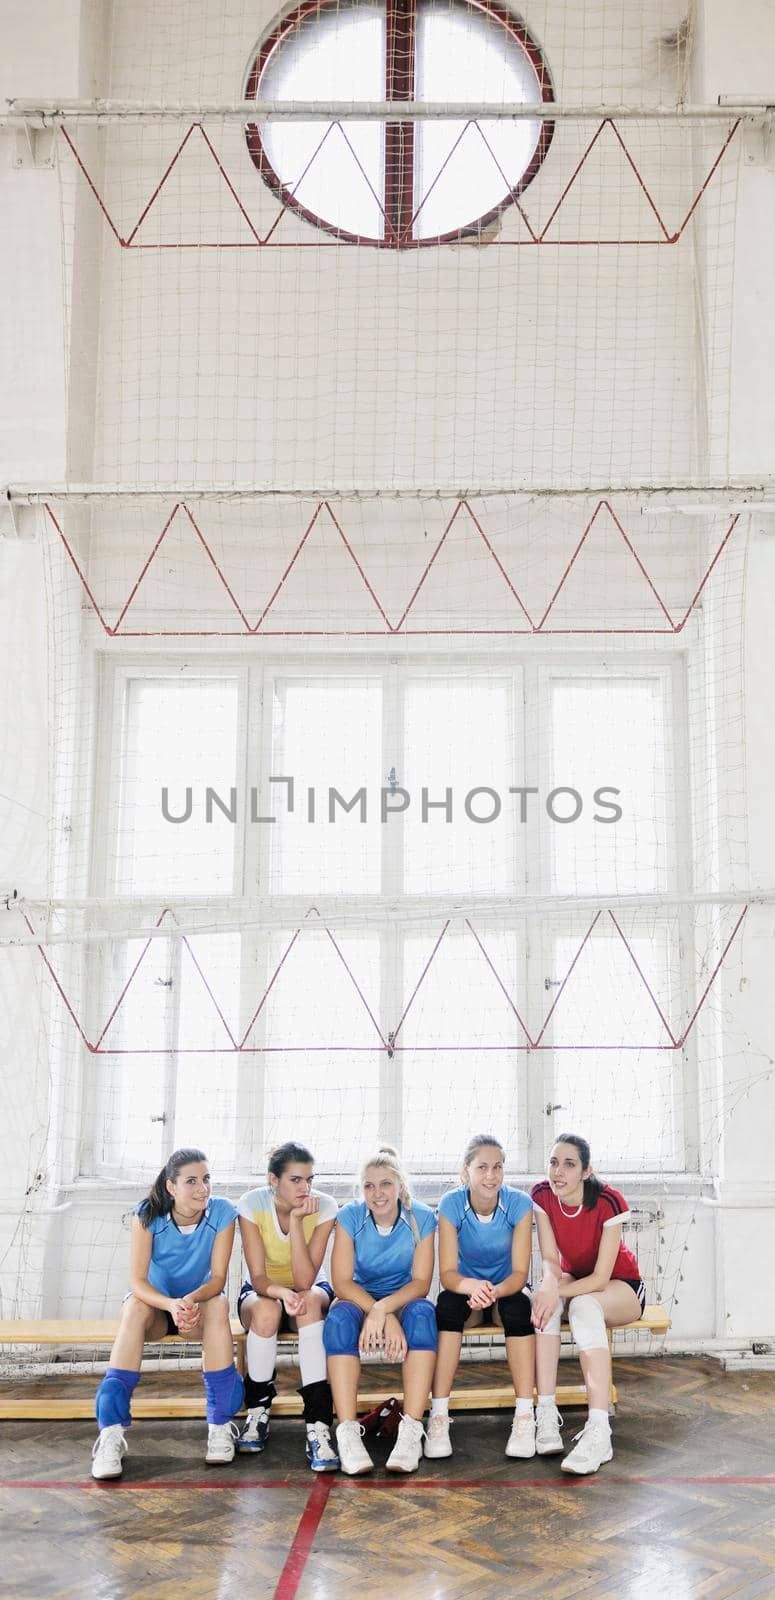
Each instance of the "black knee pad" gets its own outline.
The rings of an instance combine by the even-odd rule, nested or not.
[[[466,1321],[471,1312],[466,1296],[452,1291],[442,1290],[439,1295],[436,1306],[436,1321],[439,1332],[444,1331],[462,1333]]]
[[[503,1324],[505,1337],[525,1337],[533,1335],[535,1330],[531,1320],[532,1305],[529,1297],[521,1291],[517,1293],[498,1299],[497,1308]]]

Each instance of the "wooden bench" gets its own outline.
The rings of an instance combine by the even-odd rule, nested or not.
[[[35,1319],[27,1320],[0,1320],[0,1347],[25,1345],[67,1348],[109,1348],[117,1331],[117,1320]],[[0,1419],[72,1419],[93,1417],[94,1398],[67,1397],[57,1399],[54,1394],[49,1397],[0,1396]],[[143,1395],[142,1388],[133,1397],[132,1407],[135,1418],[189,1418],[205,1416],[205,1401],[201,1391],[191,1394]],[[513,1390],[507,1382],[487,1387],[455,1388],[449,1404],[453,1410],[506,1408],[513,1406]],[[669,1314],[662,1305],[649,1305],[640,1319],[609,1333],[609,1346],[613,1349],[613,1333],[627,1332],[664,1335],[670,1326]],[[364,1370],[364,1387],[359,1393],[359,1411],[368,1411],[389,1397],[393,1389],[368,1387],[368,1365]],[[557,1402],[560,1407],[584,1406],[586,1399],[584,1385],[557,1385]],[[279,1416],[301,1415],[301,1399],[296,1393],[277,1395],[272,1412]],[[230,1320],[238,1369],[244,1374],[246,1335],[237,1318]],[[470,1330],[463,1335],[466,1346],[504,1338],[500,1330],[491,1326]],[[157,1343],[196,1346],[198,1341],[182,1339],[180,1335],[168,1335]],[[293,1345],[294,1334],[281,1334],[280,1345]],[[609,1403],[616,1404],[617,1393],[612,1381]]]

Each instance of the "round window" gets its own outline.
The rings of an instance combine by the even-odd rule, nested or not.
[[[248,150],[265,180],[285,203],[314,224],[349,240],[402,249],[458,239],[478,233],[527,186],[537,171],[550,144],[554,125],[541,119],[504,121],[478,116],[476,120],[397,122],[261,122],[247,126]],[[260,106],[263,101],[348,102],[356,99],[485,104],[552,102],[552,81],[540,51],[519,20],[502,7],[482,0],[309,0],[283,19],[260,48],[249,70],[244,97]]]

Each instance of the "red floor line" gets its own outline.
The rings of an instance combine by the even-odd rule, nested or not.
[[[324,1514],[333,1483],[329,1477],[319,1477],[311,1491],[274,1593],[274,1600],[294,1600],[320,1523]]]
[[[540,1477],[506,1479],[420,1478],[409,1476],[398,1478],[355,1478],[327,1477],[314,1485],[309,1498],[318,1490],[325,1493],[317,1518],[318,1523],[332,1487],[367,1489],[488,1489],[563,1488],[600,1483],[621,1485],[758,1486],[775,1487],[775,1475],[714,1475],[650,1474],[634,1475],[604,1473],[585,1477],[565,1475],[556,1478]],[[309,1479],[272,1479],[209,1478],[186,1480],[164,1478],[132,1481],[98,1482],[90,1478],[83,1480],[59,1479],[0,1479],[0,1489],[34,1490],[111,1490],[115,1492],[158,1490],[177,1491],[195,1489],[238,1492],[306,1488]]]

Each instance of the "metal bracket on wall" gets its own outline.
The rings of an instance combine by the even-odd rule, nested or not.
[[[9,129],[10,163],[13,170],[51,170],[55,164],[54,142],[57,130],[53,128],[36,128],[26,125]]]

